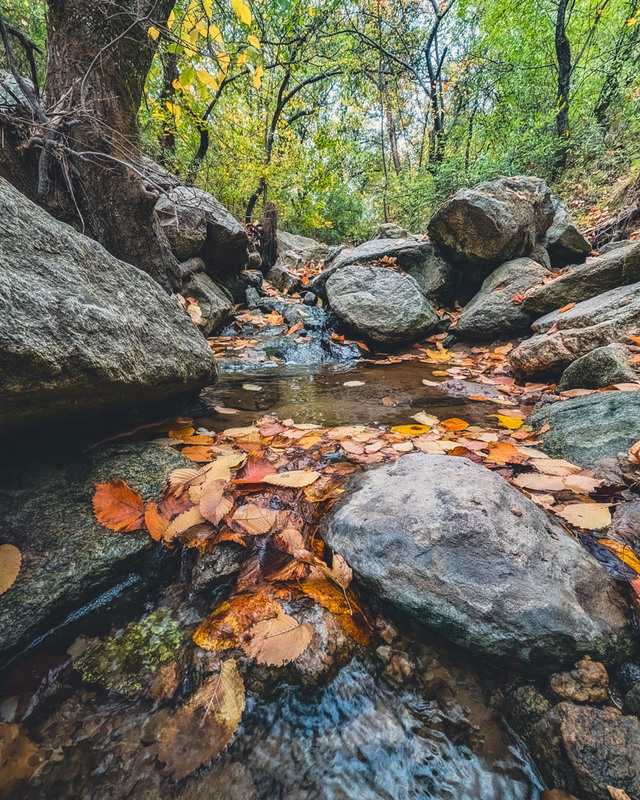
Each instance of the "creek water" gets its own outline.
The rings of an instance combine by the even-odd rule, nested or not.
[[[129,697],[83,681],[72,663],[85,638],[110,635],[162,606],[168,606],[185,631],[177,660],[188,658],[190,632],[212,604],[212,593],[199,597],[175,579],[172,585],[146,594],[126,591],[53,634],[12,664],[0,682],[0,716],[22,722],[23,729],[47,757],[28,788],[6,785],[0,794],[13,800],[126,800],[396,800],[537,800],[542,786],[524,750],[502,723],[499,705],[510,676],[496,667],[467,654],[380,605],[375,608],[396,627],[402,652],[412,666],[409,675],[395,673],[379,640],[333,666],[316,686],[297,680],[291,671],[271,670],[268,679],[247,680],[247,702],[240,726],[230,746],[210,765],[175,783],[157,758],[157,732],[176,702],[158,703],[142,693]],[[329,426],[344,424],[385,425],[407,423],[417,410],[487,424],[486,415],[497,410],[494,404],[452,398],[422,380],[434,379],[427,365],[410,361],[380,365],[360,361],[349,365],[283,366],[275,370],[221,371],[220,381],[202,394],[209,407],[222,406],[239,410],[233,417],[205,411],[197,422],[213,430],[249,424],[266,413]],[[176,696],[189,695],[192,677],[186,667]]]

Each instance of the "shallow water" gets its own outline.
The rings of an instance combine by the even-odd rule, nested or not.
[[[399,634],[414,669],[405,684],[399,685],[385,673],[384,661],[374,651],[380,640],[345,665],[323,687],[311,688],[285,681],[275,669],[270,683],[246,681],[249,688],[243,720],[233,742],[215,762],[176,784],[156,757],[156,746],[144,732],[160,707],[145,696],[129,699],[82,681],[65,652],[78,636],[103,636],[140,617],[145,607],[140,597],[126,604],[110,596],[108,604],[58,631],[10,669],[0,684],[0,714],[6,719],[17,701],[16,719],[47,759],[29,790],[22,787],[5,795],[14,800],[60,800],[64,798],[131,800],[380,800],[537,800],[541,786],[521,747],[501,725],[499,707],[500,690],[507,678],[498,671],[402,620]],[[220,382],[203,393],[206,403],[240,410],[235,416],[206,413],[197,422],[213,430],[246,425],[265,413],[331,426],[343,424],[387,425],[408,423],[415,412],[423,409],[442,418],[455,416],[487,426],[486,415],[497,410],[493,403],[454,399],[422,380],[435,380],[428,365],[407,361],[383,365],[361,362],[350,366],[282,367],[272,371],[225,372],[222,362]],[[173,587],[169,603],[187,631],[205,615],[212,597],[193,597],[186,587]],[[189,678],[183,678],[177,697],[188,695]],[[149,596],[145,611],[153,609],[162,598]],[[345,387],[347,381],[360,381],[364,385]],[[176,700],[163,704],[173,710]]]

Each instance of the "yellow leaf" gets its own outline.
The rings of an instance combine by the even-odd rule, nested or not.
[[[258,65],[255,70],[252,79],[253,84],[256,89],[259,89],[261,85],[262,79],[264,72],[262,66]]]
[[[620,558],[625,563],[640,574],[640,560],[629,547],[617,541],[604,538],[597,541]]]
[[[238,56],[237,61],[237,66],[240,67],[247,61],[247,52],[243,52]]]
[[[197,70],[197,77],[202,83],[215,91],[219,88],[219,85],[215,78],[208,71],[200,69],[202,70]]]
[[[261,45],[259,40],[256,35],[251,34],[246,38],[248,38],[248,42],[255,48],[259,50],[260,48],[261,50]]]
[[[428,432],[432,429],[429,425],[413,424],[395,426],[391,428],[392,432],[407,436],[416,436]]]
[[[503,427],[508,429],[515,430],[519,429],[523,424],[523,420],[517,419],[506,415],[500,414],[492,414],[488,417],[493,417],[498,419],[499,426]]]
[[[219,28],[214,25],[209,25],[209,34],[212,39],[218,43],[223,43],[223,38]]]
[[[170,29],[172,29],[174,24],[175,24],[175,13],[173,9],[170,14],[168,19],[167,26]]]
[[[155,41],[159,36],[160,33],[158,29],[151,25],[148,29],[148,34],[151,39]]]
[[[251,25],[252,19],[252,14],[248,5],[242,0],[231,0],[232,8],[241,22],[247,25]]]

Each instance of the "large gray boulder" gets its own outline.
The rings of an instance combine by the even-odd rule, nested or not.
[[[205,340],[186,314],[147,274],[113,257],[102,246],[46,213],[0,178],[0,216],[2,223],[0,250],[0,431],[13,430],[30,424],[44,422],[55,417],[117,410],[191,391],[215,381],[215,362]]]
[[[523,342],[511,352],[509,357],[512,368],[520,377],[545,376],[556,376],[573,361],[592,350],[616,342],[626,343],[631,335],[640,335],[640,282],[629,286],[620,287],[579,303],[565,311],[555,311],[540,318],[532,324],[532,328],[538,334]]]
[[[595,468],[603,459],[614,458],[620,453],[626,454],[631,446],[640,439],[640,392],[636,391],[614,391],[600,392],[558,402],[542,408],[528,418],[528,423],[537,431],[548,424],[549,428],[542,435],[542,449],[552,457],[563,458],[586,468]]]
[[[548,229],[544,238],[543,242],[549,253],[553,267],[561,268],[569,264],[575,264],[583,262],[592,249],[591,244],[580,231],[575,222],[565,207],[557,201],[553,201],[555,213],[552,224]]]
[[[461,315],[450,330],[458,336],[476,339],[489,339],[493,337],[505,336],[528,329],[533,316],[524,310],[518,299],[526,290],[540,282],[549,272],[545,267],[529,258],[520,258],[503,264],[485,279],[479,291],[463,309]]]
[[[146,566],[148,572],[152,567],[152,554],[158,547],[146,531],[119,533],[108,530],[97,522],[91,509],[95,482],[105,483],[119,477],[146,499],[158,498],[168,475],[174,469],[194,464],[172,449],[149,443],[137,443],[99,448],[74,463],[33,463],[20,469],[3,464],[3,490],[0,502],[0,523],[3,543],[16,545],[22,553],[22,565],[16,581],[10,589],[0,597],[0,653],[23,645],[52,626],[61,625],[67,615],[79,609],[102,593],[120,584],[131,585],[140,580],[140,569]]]
[[[341,269],[332,274],[326,284],[326,296],[335,315],[359,336],[378,343],[387,344],[411,341],[432,330],[438,324],[438,318],[432,307],[421,292],[416,281],[409,276],[391,269],[354,264]]]
[[[543,775],[550,785],[558,787],[587,800],[610,800],[614,795],[608,791],[610,787],[624,791],[631,799],[640,796],[640,722],[637,717],[620,715],[613,709],[602,709],[562,702],[546,713],[536,725],[530,738],[531,749]]]
[[[461,267],[473,280],[482,280],[499,264],[529,254],[551,225],[554,213],[549,187],[542,179],[519,176],[512,178],[503,178],[479,184],[473,188],[461,190],[436,211],[429,223],[428,230],[432,240],[453,263]]]
[[[324,261],[329,255],[331,249],[328,245],[318,242],[311,238],[283,231],[277,231],[278,254],[278,258],[281,263],[288,267],[299,268],[312,261],[317,262]]]
[[[558,390],[563,391],[576,388],[595,389],[608,387],[614,384],[635,381],[638,377],[637,373],[633,370],[630,364],[630,351],[620,343],[613,343],[593,350],[576,360],[565,369],[558,385]]]
[[[479,653],[508,658],[540,667],[570,663],[590,652],[602,660],[620,659],[629,646],[626,604],[619,588],[602,567],[551,517],[497,474],[462,457],[413,454],[355,477],[341,502],[324,521],[321,532],[326,542],[345,558],[361,580],[381,596],[453,641]]]
[[[424,296],[438,306],[451,300],[459,283],[460,272],[449,264],[436,247],[430,242],[413,237],[402,239],[373,239],[354,248],[344,248],[328,263],[326,268],[312,280],[308,289],[321,297],[326,298],[325,286],[329,277],[342,268],[356,264],[364,264],[387,258],[395,260],[395,264],[416,280]]]
[[[631,284],[640,280],[640,240],[581,264],[570,267],[566,272],[538,287],[530,289],[523,301],[523,308],[528,311],[538,313],[546,313],[562,307],[571,302],[579,302],[593,297],[614,288]]]
[[[208,336],[229,319],[233,313],[234,307],[230,294],[216,283],[207,275],[203,273],[195,273],[184,283],[181,293],[185,298],[193,298],[197,303],[201,311],[202,321],[201,328],[204,334]]]
[[[221,203],[210,194],[198,188],[179,185],[170,188],[161,194],[156,204],[156,212],[175,253],[181,260],[198,254],[205,263],[208,271],[214,278],[236,274],[248,265],[250,244],[246,230]]]

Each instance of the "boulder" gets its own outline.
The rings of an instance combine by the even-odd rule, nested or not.
[[[47,214],[0,178],[0,215],[3,229],[0,244],[0,433],[58,417],[118,410],[191,391],[215,381],[215,362],[205,340],[186,314],[149,275],[111,256],[101,245]]]
[[[265,278],[280,291],[291,294],[298,292],[302,289],[302,280],[300,275],[281,262],[277,262],[270,270]]]
[[[543,242],[548,251],[553,267],[561,268],[569,264],[575,264],[583,262],[592,249],[591,244],[580,231],[575,222],[565,207],[557,201],[553,201],[555,212],[552,223],[545,235]]]
[[[464,458],[414,453],[355,477],[341,501],[323,521],[322,534],[326,542],[346,559],[360,579],[381,596],[455,642],[476,652],[522,662],[537,668],[573,662],[586,653],[598,654],[602,660],[620,659],[629,645],[626,604],[620,590],[604,569],[560,525],[501,476]]]
[[[610,391],[596,393],[559,402],[541,408],[528,418],[528,423],[537,431],[548,424],[550,428],[542,434],[542,449],[551,457],[562,458],[586,468],[593,469],[604,459],[616,457],[620,453],[627,453],[630,446],[640,440],[640,391]]]
[[[514,298],[521,295],[532,286],[537,284],[549,274],[545,267],[529,258],[520,258],[503,264],[485,279],[478,294],[464,307],[458,320],[451,326],[450,331],[458,336],[476,339],[488,339],[512,334],[529,328],[532,318]]]
[[[201,325],[204,334],[208,336],[229,319],[233,312],[234,305],[228,293],[214,282],[209,276],[203,273],[196,273],[191,276],[183,286],[181,293],[185,298],[190,297],[196,301],[201,311],[203,321]]]
[[[576,360],[565,369],[557,388],[561,391],[577,388],[594,389],[607,387],[614,384],[635,381],[638,376],[630,365],[630,351],[620,343],[614,343],[592,350]]]
[[[503,178],[479,184],[471,189],[463,189],[438,209],[429,222],[428,231],[432,240],[454,264],[458,265],[474,280],[481,281],[499,264],[529,254],[537,242],[546,232],[553,220],[554,212],[549,188],[542,179],[519,176],[512,178]]]
[[[4,464],[2,499],[0,503],[0,522],[3,542],[17,546],[22,552],[22,565],[16,581],[10,589],[0,597],[0,653],[24,645],[50,627],[62,624],[67,615],[78,610],[105,591],[128,586],[140,580],[139,569],[153,570],[153,554],[158,547],[145,530],[124,534],[111,531],[99,524],[92,513],[93,482],[108,482],[116,478],[122,479],[146,500],[159,496],[169,473],[174,469],[194,464],[172,449],[151,443],[137,443],[97,448],[79,460],[69,464],[59,462],[30,464],[19,470]]]
[[[359,336],[378,343],[389,344],[410,341],[426,334],[439,323],[436,313],[421,292],[416,281],[409,276],[391,269],[361,265],[352,265],[342,268],[331,275],[326,285],[326,295],[332,310],[336,316]]]
[[[622,716],[614,710],[601,710],[587,706],[579,706],[563,701],[546,714],[535,727],[531,740],[533,755],[543,775],[548,782],[587,800],[612,800],[608,788],[621,789],[631,797],[640,796],[640,722],[636,717]]]
[[[208,271],[214,277],[231,275],[243,269],[248,264],[250,243],[245,229],[221,203],[210,194],[198,188],[178,185],[161,194],[156,204],[156,212],[172,246],[178,246],[182,254],[177,256],[182,259],[194,255],[199,255],[204,261]],[[204,226],[205,236],[201,237]]]
[[[558,697],[578,703],[601,703],[607,701],[609,694],[609,677],[603,664],[587,659],[583,659],[575,664],[572,670],[555,674],[550,677],[550,688]]]
[[[296,268],[301,267],[310,262],[319,262],[325,260],[329,256],[330,250],[329,246],[318,242],[311,238],[282,231],[277,231],[278,253],[279,260],[286,266]]]
[[[557,375],[576,359],[594,349],[615,342],[627,342],[630,335],[640,335],[640,282],[630,286],[618,288],[581,302],[561,313],[557,311],[541,317],[531,325],[538,335],[524,341],[510,353],[509,360],[516,374],[522,377]]]
[[[309,287],[312,292],[326,299],[325,285],[330,276],[343,267],[375,261],[385,258],[395,258],[395,264],[415,279],[425,297],[436,305],[440,305],[452,299],[459,282],[460,273],[447,262],[435,246],[430,242],[411,237],[405,240],[383,239],[374,239],[354,248],[344,248],[335,256],[323,271],[312,280]]]
[[[640,552],[640,500],[635,500],[617,505],[613,516],[612,521],[607,533],[608,537],[623,542],[632,548],[635,552]],[[637,678],[640,682],[640,670]]]
[[[371,238],[371,240],[385,239],[398,239],[411,237],[411,234],[406,230],[400,226],[394,223],[384,223],[379,226],[374,234]]]
[[[564,306],[571,302],[579,302],[596,296],[614,288],[631,284],[640,280],[640,240],[625,247],[614,250],[605,255],[596,257],[584,263],[573,266],[557,277],[540,286],[532,288],[523,299],[523,308],[528,311],[538,313],[546,313]]]

